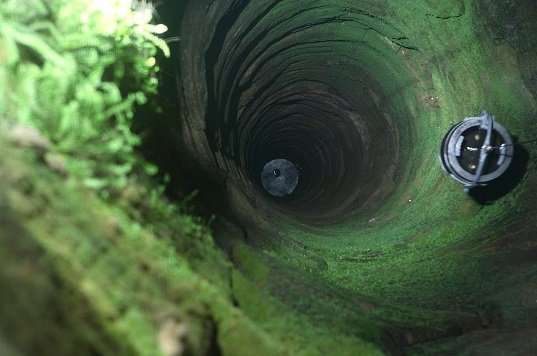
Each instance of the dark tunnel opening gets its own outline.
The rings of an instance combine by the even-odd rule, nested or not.
[[[264,164],[275,159],[287,159],[299,167],[300,179],[297,189],[284,199],[269,199],[276,210],[310,224],[325,224],[362,211],[372,212],[394,188],[397,168],[403,159],[399,147],[400,136],[399,127],[409,124],[410,118],[393,107],[358,52],[357,56],[346,55],[335,58],[333,54],[364,46],[366,51],[376,52],[364,40],[358,40],[352,33],[334,34],[332,27],[341,25],[354,26],[365,33],[375,29],[359,18],[369,19],[369,14],[357,9],[328,5],[296,8],[269,25],[267,16],[277,7],[278,3],[270,3],[255,11],[248,1],[232,3],[216,24],[215,33],[204,56],[207,97],[207,110],[205,114],[205,130],[214,161],[221,169],[234,171],[233,175],[256,196],[264,196],[260,176]],[[313,21],[309,17],[323,13]],[[342,16],[342,11],[347,11],[347,17]],[[373,22],[382,22],[373,17]]]

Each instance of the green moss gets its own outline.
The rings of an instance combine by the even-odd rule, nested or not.
[[[281,348],[291,355],[323,355],[329,353],[340,355],[379,355],[383,354],[378,348],[358,338],[341,334],[334,335],[334,330],[324,328],[322,324],[318,324],[300,315],[271,295],[263,288],[268,276],[256,273],[261,269],[266,269],[260,257],[252,252],[248,252],[247,247],[243,246],[238,248],[243,257],[242,261],[249,258],[251,263],[257,260],[258,268],[252,268],[251,264],[242,266],[249,277],[236,270],[233,274],[233,295],[242,310],[248,315],[260,326],[276,337],[279,342]]]
[[[279,355],[277,344],[234,307],[225,290],[202,276],[204,272],[215,270],[224,258],[207,239],[203,244],[191,243],[190,248],[197,265],[204,265],[199,273],[192,269],[188,254],[180,255],[175,245],[176,241],[200,239],[197,235],[178,233],[157,237],[163,231],[150,232],[149,225],[134,222],[120,210],[104,203],[78,184],[70,183],[35,160],[33,153],[14,149],[1,140],[2,151],[10,154],[0,160],[2,209],[0,229],[2,264],[0,282],[9,293],[3,293],[1,305],[7,308],[0,323],[2,333],[9,336],[13,343],[26,352],[39,349],[45,354],[78,354],[90,354],[94,350],[103,354],[129,354],[150,355],[159,354],[158,334],[165,318],[173,318],[187,325],[186,344],[209,350],[212,342],[209,331],[214,324],[218,338],[217,344],[225,355],[237,355],[236,350],[247,352],[243,345],[245,337],[267,354]],[[31,326],[34,320],[43,326],[43,337],[35,337],[37,329]],[[53,336],[58,338],[56,343],[48,342]],[[203,246],[202,251],[193,251],[197,246]]]

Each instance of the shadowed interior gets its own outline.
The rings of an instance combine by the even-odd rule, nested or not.
[[[375,73],[393,71],[395,64],[385,51],[393,55],[392,46],[404,48],[404,37],[382,19],[358,8],[312,2],[288,11],[289,2],[270,2],[263,4],[237,1],[211,5],[211,11],[220,15],[212,25],[215,32],[204,54],[200,54],[204,67],[196,87],[207,89],[207,103],[203,123],[209,148],[218,167],[233,170],[243,186],[253,186],[254,194],[262,194],[259,176],[265,162],[279,158],[287,159],[299,167],[301,179],[296,192],[285,199],[272,199],[272,207],[311,224],[322,224],[342,219],[351,212],[370,211],[381,204],[383,199],[391,192],[396,180],[397,167],[405,162],[399,151],[400,127],[410,128],[411,114],[393,106],[393,92],[376,82]],[[369,33],[382,34],[367,41]]]

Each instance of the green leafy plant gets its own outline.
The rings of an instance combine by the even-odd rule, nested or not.
[[[159,51],[169,57],[169,49],[158,35],[166,31],[166,26],[151,24],[153,9],[147,3],[128,0],[29,0],[25,1],[7,0],[0,7],[0,120],[7,124],[17,123],[34,127],[51,141],[56,151],[65,156],[67,169],[72,175],[83,180],[86,185],[105,194],[123,189],[127,183],[129,174],[139,168],[155,174],[156,168],[136,158],[134,150],[141,139],[131,131],[131,124],[135,107],[146,102],[148,95],[156,93],[158,68],[155,58]]]

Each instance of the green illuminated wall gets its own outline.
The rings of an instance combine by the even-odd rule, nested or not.
[[[442,137],[452,124],[487,109],[506,125],[520,143],[535,138],[536,72],[535,6],[529,3],[478,1],[391,1],[241,1],[188,3],[182,32],[197,27],[197,31],[183,40],[181,58],[183,112],[189,129],[184,131],[190,150],[206,171],[226,185],[229,202],[246,233],[246,242],[237,242],[230,253],[249,282],[297,314],[331,334],[361,337],[389,352],[429,342],[460,347],[473,337],[452,339],[502,327],[523,328],[533,324],[535,305],[526,294],[535,295],[535,266],[531,264],[534,178],[534,145],[517,145],[516,160],[509,176],[490,191],[469,196],[441,170],[437,156]],[[264,162],[283,156],[304,167],[302,185],[293,198],[281,202],[264,194],[257,178]],[[253,319],[269,325],[280,316],[260,314],[251,304],[251,289],[239,278],[236,297]]]

